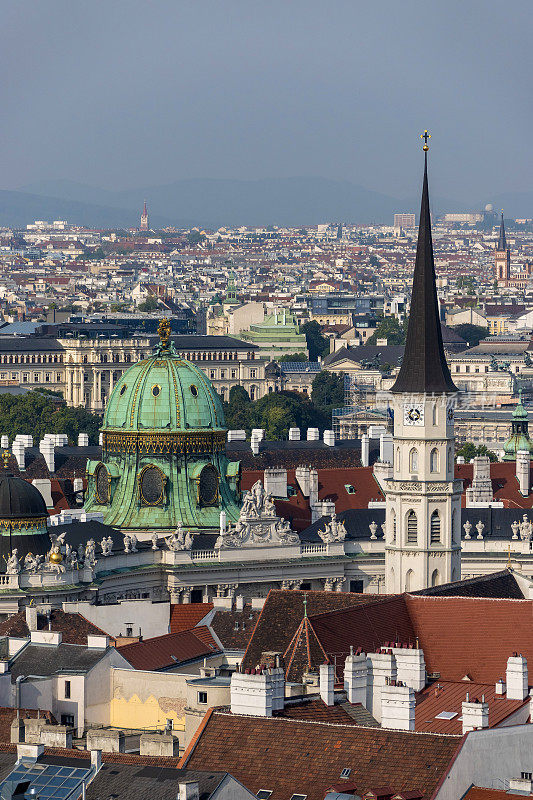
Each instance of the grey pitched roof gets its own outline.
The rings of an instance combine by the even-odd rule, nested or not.
[[[148,766],[117,763],[104,763],[101,769],[86,791],[86,800],[99,800],[103,798],[112,797],[116,800],[168,800],[177,796],[179,783],[190,781],[197,781],[199,785],[199,794],[200,800],[207,800],[227,776],[224,772],[200,771],[153,766]]]
[[[15,657],[10,670],[11,680],[14,684],[18,676],[40,676],[45,677],[65,671],[68,672],[85,673],[91,670],[102,658],[106,652],[104,649],[90,649],[82,645],[61,644],[57,646],[30,643]]]

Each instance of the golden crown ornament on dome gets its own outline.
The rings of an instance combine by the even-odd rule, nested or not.
[[[167,349],[171,334],[171,326],[169,320],[165,318],[160,321],[157,331],[160,338],[161,346]]]

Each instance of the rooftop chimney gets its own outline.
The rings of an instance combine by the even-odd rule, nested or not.
[[[530,489],[530,451],[520,450],[516,454],[516,476],[518,481],[520,493],[524,496],[528,496]]]
[[[390,681],[382,688],[381,697],[381,721],[382,727],[398,730],[402,730],[415,731],[415,692],[412,688],[395,681]]]
[[[358,650],[355,654],[351,653],[346,659],[344,673],[344,686],[349,702],[355,705],[359,703],[365,707],[367,706],[368,667],[366,654]]]
[[[300,439],[300,428],[292,427],[293,428],[289,428],[289,440],[292,441],[299,441]]]
[[[198,781],[188,781],[179,783],[178,800],[199,800],[199,786]]]
[[[421,691],[424,687],[426,683],[426,668],[423,650],[417,648],[401,647],[393,647],[392,650],[396,658],[397,672],[397,680],[402,682],[416,691]]]
[[[478,456],[473,459],[473,478],[471,487],[468,488],[466,496],[468,505],[472,503],[490,503],[493,499],[492,485],[490,475],[490,459],[486,456]]]
[[[25,607],[25,615],[26,623],[30,632],[37,631],[38,627],[38,620],[37,607],[29,605]]]
[[[370,440],[368,434],[363,434],[361,438],[361,462],[363,467],[369,467],[369,444]]]
[[[253,716],[271,717],[274,691],[272,677],[269,671],[261,669],[255,670],[248,670],[244,672],[233,672],[231,679],[230,692],[232,713]]]
[[[525,700],[528,695],[528,672],[527,659],[521,655],[515,654],[508,659],[506,673],[507,699]]]
[[[327,706],[334,706],[334,679],[335,681],[334,667],[332,664],[327,663],[320,665],[320,697]]]
[[[472,701],[468,699],[462,703],[462,730],[463,734],[467,733],[475,729],[488,728],[489,724],[489,707],[487,702],[485,702],[483,697],[481,701],[476,699]]]

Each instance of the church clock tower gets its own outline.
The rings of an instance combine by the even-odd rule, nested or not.
[[[461,522],[460,509],[462,482],[454,479],[454,419],[452,399],[458,390],[453,383],[444,353],[437,297],[431,228],[427,171],[428,134],[425,130],[423,188],[409,322],[403,362],[392,391],[394,416],[394,458],[392,478],[386,481],[386,532],[385,567],[386,589],[388,593],[417,590],[460,579]]]
[[[495,267],[498,286],[503,287],[507,286],[511,276],[510,259],[510,250],[506,242],[506,238],[503,213],[502,210],[501,215],[499,238],[495,250]]]

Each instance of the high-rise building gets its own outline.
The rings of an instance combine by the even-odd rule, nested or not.
[[[149,231],[149,216],[148,214],[146,200],[144,202],[143,211],[141,215],[140,222],[140,231]]]
[[[501,213],[499,238],[495,250],[495,268],[498,285],[503,287],[507,286],[511,276],[510,269],[510,249],[507,245],[504,222],[503,211]]]
[[[389,478],[385,480],[386,512],[385,578],[387,593],[420,589],[460,579],[461,523],[461,501],[462,481],[454,479],[454,415],[450,400],[457,391],[450,374],[444,352],[437,297],[428,190],[426,149],[420,219],[408,331],[404,356],[399,374],[392,389],[394,414],[393,461]]]
[[[415,213],[395,213],[394,216],[394,228],[401,228],[405,230],[414,229],[416,225]]]

